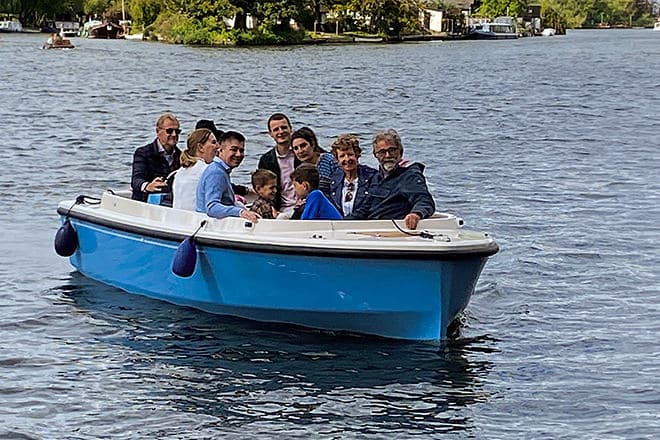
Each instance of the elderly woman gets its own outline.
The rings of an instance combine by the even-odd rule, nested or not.
[[[365,165],[359,164],[359,159],[362,151],[359,145],[359,140],[356,136],[348,134],[343,134],[338,136],[331,146],[332,154],[337,161],[340,168],[331,175],[330,182],[330,190],[327,195],[340,210],[344,216],[348,216],[363,203],[368,193],[370,182],[377,170]]]
[[[326,152],[320,147],[316,136],[312,129],[308,127],[302,127],[294,132],[291,137],[291,148],[297,159],[304,163],[308,163],[316,166],[319,172],[320,179],[319,188],[325,194],[329,194],[330,178],[331,174],[340,168],[332,154]]]
[[[212,131],[206,128],[201,128],[193,131],[187,138],[187,147],[181,154],[181,167],[177,170],[173,185],[173,208],[189,210],[195,211],[196,201],[196,189],[201,176],[208,164],[212,162],[216,154],[218,148],[217,141]]]

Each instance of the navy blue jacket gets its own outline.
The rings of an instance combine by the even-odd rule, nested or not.
[[[180,167],[180,160],[181,150],[176,147],[174,149],[172,166],[170,166],[164,156],[160,154],[156,139],[152,143],[136,149],[133,157],[131,187],[133,200],[147,201],[148,194],[140,189],[144,182],[150,182],[157,177],[167,178],[170,173]],[[162,190],[163,194],[172,192],[171,184]],[[170,195],[170,205],[171,203],[171,194]]]
[[[410,213],[416,213],[422,218],[429,218],[435,211],[435,204],[433,198],[428,189],[423,173],[424,165],[417,163],[412,163],[408,165],[400,165],[388,175],[385,175],[382,169],[372,178],[368,196],[362,205],[346,219],[401,219]]]
[[[369,193],[369,189],[372,178],[378,171],[366,165],[359,164],[357,170],[358,178],[357,193],[356,191],[353,207],[353,211],[359,208],[365,201]],[[341,213],[342,211],[342,196],[345,177],[343,170],[338,169],[330,176],[330,190],[327,196],[334,204]]]

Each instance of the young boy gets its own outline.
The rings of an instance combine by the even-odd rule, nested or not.
[[[319,172],[315,165],[304,163],[297,167],[290,176],[293,183],[294,189],[298,200],[302,202],[295,209],[291,219],[311,220],[315,219],[322,220],[338,220],[344,218],[335,207],[318,188],[320,180]]]
[[[265,219],[271,219],[276,218],[278,214],[273,205],[277,192],[277,175],[271,171],[266,169],[258,169],[252,173],[251,182],[254,190],[259,196],[257,200],[251,206],[250,211],[255,212]]]

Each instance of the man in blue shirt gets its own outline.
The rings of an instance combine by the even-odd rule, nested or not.
[[[245,156],[245,137],[240,133],[233,131],[227,131],[221,135],[219,140],[220,144],[218,154],[204,171],[197,186],[196,201],[196,211],[205,212],[208,216],[216,218],[235,217],[240,217],[257,223],[259,216],[255,213],[250,211],[241,206],[237,206],[235,200],[235,194],[232,188],[230,174],[232,170],[240,165]]]

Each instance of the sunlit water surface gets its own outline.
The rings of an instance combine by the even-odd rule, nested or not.
[[[0,35],[1,196],[0,309],[0,437],[5,438],[485,438],[654,438],[660,431],[659,281],[660,197],[660,32],[634,30],[572,32],[563,37],[522,39],[511,42],[450,42],[417,44],[228,49],[195,48],[143,42],[74,39],[74,51],[40,50],[44,35]],[[133,150],[153,139],[153,121],[166,109],[180,116],[185,135],[199,118],[214,119],[220,128],[241,130],[247,137],[247,159],[232,176],[243,183],[270,142],[265,129],[266,117],[279,110],[291,116],[295,126],[310,125],[326,147],[339,132],[358,133],[366,150],[363,162],[376,163],[368,152],[371,134],[392,126],[401,132],[407,157],[423,162],[439,209],[461,215],[469,227],[491,232],[501,245],[501,252],[489,261],[463,319],[460,335],[441,346],[332,335],[215,316],[127,294],[84,278],[53,252],[52,240],[58,225],[57,202],[81,194],[97,195],[106,188],[127,189]]]

